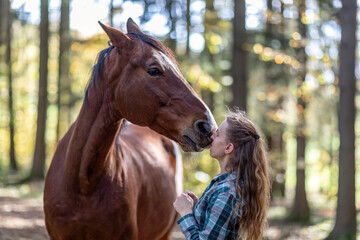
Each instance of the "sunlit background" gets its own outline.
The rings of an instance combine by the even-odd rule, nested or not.
[[[338,129],[339,71],[339,47],[341,36],[338,15],[342,5],[340,0],[306,0],[306,12],[299,17],[296,0],[247,0],[246,5],[246,29],[248,36],[243,48],[247,53],[248,104],[246,113],[260,126],[269,145],[273,188],[272,203],[269,213],[270,227],[267,233],[268,239],[324,239],[333,227],[338,189],[339,137]],[[49,0],[50,39],[49,46],[48,103],[46,133],[46,164],[48,168],[56,147],[57,139],[62,137],[76,117],[82,104],[85,88],[98,52],[108,46],[107,39],[98,21],[126,32],[126,21],[130,16],[145,33],[157,37],[174,51],[182,73],[202,99],[209,105],[218,123],[222,121],[225,113],[233,98],[232,90],[234,81],[232,73],[234,4],[232,0],[190,0],[190,22],[186,21],[186,0],[173,1],[169,11],[168,0],[134,1],[86,0],[72,0],[70,6],[70,65],[68,81],[61,83],[62,105],[59,118],[56,102],[58,90],[60,0]],[[9,127],[10,117],[8,107],[9,92],[5,66],[2,59],[0,66],[0,172],[2,181],[27,175],[31,168],[35,144],[38,93],[40,0],[11,0],[11,7],[16,16],[13,23],[12,52],[13,89],[15,121],[15,153],[21,174],[14,175],[9,169]],[[288,217],[295,196],[296,178],[296,145],[297,117],[299,113],[305,115],[306,125],[303,132],[306,137],[306,152],[303,164],[306,169],[306,191],[311,210],[311,218],[305,225],[280,222]],[[211,179],[217,174],[219,169],[216,161],[210,158],[208,149],[202,153],[184,154],[184,187],[200,195]],[[298,87],[299,78],[298,73],[302,66],[297,53],[302,46],[306,49],[306,73],[304,82]],[[35,189],[24,184],[21,188],[5,189],[15,196],[25,196]],[[356,178],[356,205],[360,207],[360,180],[358,172]],[[298,28],[299,21],[306,25],[306,36],[302,36]],[[355,126],[356,146],[360,135],[360,126],[358,120]],[[360,148],[356,148],[356,169],[359,169]],[[301,95],[307,108],[298,105],[296,100]],[[6,47],[3,43],[0,48],[1,58],[5,55]],[[359,64],[356,60],[355,75],[359,79]],[[115,13],[110,20],[110,7],[111,3]],[[360,105],[359,95],[355,98],[357,110]],[[39,193],[36,198],[41,199],[41,190]]]

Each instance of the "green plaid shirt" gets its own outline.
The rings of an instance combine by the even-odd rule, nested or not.
[[[184,234],[187,240],[204,239],[212,239],[216,240],[223,239],[236,239],[237,235],[239,218],[232,209],[239,200],[239,197],[236,193],[235,183],[236,183],[236,172],[232,172],[216,176],[207,187],[199,200],[195,206],[193,214],[188,214],[182,217],[177,223]],[[242,207],[246,204],[243,198],[242,203]]]

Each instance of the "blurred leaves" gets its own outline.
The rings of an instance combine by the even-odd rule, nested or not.
[[[248,15],[254,15],[260,24],[248,26],[249,41],[242,47],[248,52],[248,97],[249,107],[248,114],[263,131],[270,148],[271,165],[274,169],[273,181],[286,185],[286,197],[290,198],[295,185],[296,127],[296,113],[304,112],[307,124],[304,133],[309,139],[306,156],[307,178],[307,186],[311,192],[321,192],[331,198],[337,193],[337,159],[339,143],[337,124],[337,103],[339,95],[338,82],[338,47],[340,30],[335,16],[339,8],[335,2],[322,0],[315,5],[301,17],[301,21],[308,26],[309,36],[302,36],[297,32],[296,14],[297,10],[292,1],[284,1],[284,9],[278,8],[268,11],[262,6],[251,5]],[[199,52],[185,53],[186,25],[185,1],[174,4],[173,12],[176,17],[176,27],[169,34],[162,36],[163,42],[176,41],[175,53],[184,77],[210,107],[219,125],[232,99],[231,87],[233,82],[231,71],[232,65],[232,17],[233,5],[228,1],[213,1],[213,8],[207,7],[205,1],[199,0],[192,3],[197,6],[201,6],[199,11],[192,8],[189,31],[202,35],[205,47]],[[38,26],[16,20],[14,24],[13,51],[14,91],[14,106],[16,131],[15,138],[17,159],[23,168],[29,169],[35,143],[39,50]],[[61,135],[66,132],[71,122],[75,120],[82,103],[85,88],[91,73],[91,69],[100,50],[106,48],[108,39],[104,33],[85,39],[81,38],[79,33],[73,30],[72,35],[70,70],[71,93],[66,100],[71,102],[70,119],[63,119]],[[54,21],[51,27],[48,94],[49,102],[46,138],[48,147],[47,156],[49,163],[57,144],[55,139],[57,79],[58,73],[58,41],[57,28],[58,22]],[[217,161],[211,158],[207,150],[199,154],[184,153],[185,188],[200,194],[219,169]],[[0,62],[0,169],[7,169],[9,142],[9,117],[7,108],[8,92],[3,60]],[[305,47],[308,60],[305,82],[297,86],[296,72],[301,67],[295,53],[300,46]],[[151,1],[157,7],[148,9],[142,25],[156,14],[163,14],[167,16],[170,27],[172,20],[159,1]],[[306,110],[295,103],[298,96],[308,105]],[[116,11],[118,16],[125,12],[120,3]],[[5,53],[5,46],[0,45],[0,57]],[[266,23],[271,25],[271,32],[266,32]],[[356,137],[360,134],[360,127],[357,123]],[[357,97],[357,108],[360,103]]]

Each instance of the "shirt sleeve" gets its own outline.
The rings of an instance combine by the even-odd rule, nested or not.
[[[205,224],[203,228],[199,230],[199,226],[194,217],[193,214],[188,214],[181,218],[178,222],[180,228],[184,234],[187,240],[203,240],[207,239],[212,240],[212,239],[216,240],[225,239],[228,231],[231,227],[232,206],[233,202],[233,196],[227,192],[223,192],[210,198],[206,211],[206,215]]]

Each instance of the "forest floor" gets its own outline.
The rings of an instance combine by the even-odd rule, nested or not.
[[[33,182],[33,183],[7,187],[0,187],[0,240],[40,240],[49,239],[47,235],[44,223],[44,217],[42,205],[42,196],[43,182]],[[310,223],[304,224],[300,224],[294,223],[284,220],[289,209],[290,203],[283,200],[278,200],[273,202],[269,212],[269,226],[265,234],[265,239],[272,240],[279,240],[283,239],[294,240],[302,240],[309,239],[313,240],[320,239],[324,239],[332,229],[334,216],[335,214],[334,210],[330,210],[328,204],[318,204],[321,208],[312,209],[312,215]],[[172,236],[173,240],[181,240],[185,238],[177,227],[175,227]]]

